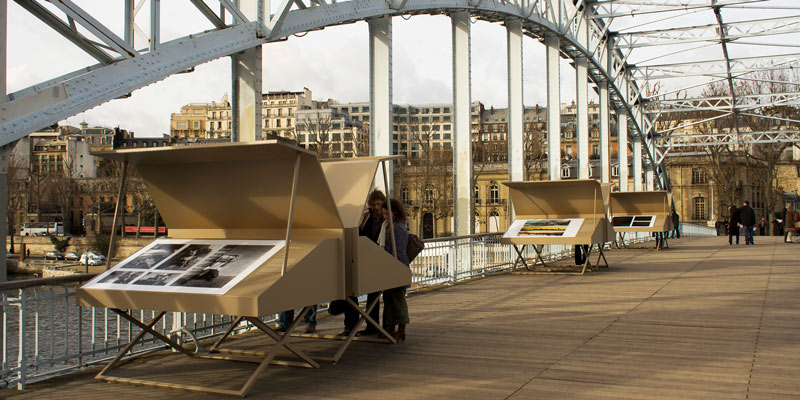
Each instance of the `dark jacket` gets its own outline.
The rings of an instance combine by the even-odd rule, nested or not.
[[[739,209],[735,207],[731,206],[729,209],[729,226],[735,226],[740,223],[741,223]]]
[[[672,222],[675,228],[678,228],[680,222],[680,218],[678,214],[675,212],[673,212],[671,218],[672,218]]]
[[[738,209],[739,215],[740,223],[745,226],[754,226],[756,223],[756,217],[753,209],[748,205],[746,205]]]
[[[407,252],[408,241],[409,236],[407,226],[404,222],[396,222],[394,226],[395,237],[398,260],[408,267],[410,264]],[[385,238],[386,239],[385,250],[391,254],[393,253],[391,242],[391,234],[387,230]]]
[[[374,218],[371,212],[359,230],[359,235],[364,236],[368,238],[375,243],[377,243],[383,219]]]

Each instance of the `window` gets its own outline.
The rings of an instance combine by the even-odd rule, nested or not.
[[[612,166],[611,171],[611,175],[616,177],[617,176],[619,175],[619,168],[616,166]]]
[[[694,220],[706,220],[706,199],[703,197],[696,197],[694,200]]]
[[[193,127],[194,129],[198,129],[200,128],[200,124],[199,121],[194,121],[193,123]]]
[[[693,168],[692,171],[692,184],[707,184],[708,182],[708,177],[706,172],[705,169],[701,168]]]
[[[281,119],[277,119],[275,125],[275,127],[280,128],[281,126]]]
[[[489,189],[489,200],[490,204],[498,204],[499,202],[499,187],[496,185],[491,185]]]
[[[407,187],[403,187],[401,190],[401,199],[404,205],[405,204],[410,204],[409,201],[409,190]]]
[[[425,201],[426,205],[432,205],[435,199],[435,189],[431,187],[429,187],[425,189]]]
[[[596,156],[599,155],[599,144],[592,144],[592,154]]]
[[[564,178],[569,178],[570,176],[570,170],[569,166],[562,166],[561,173],[561,177]]]
[[[476,204],[480,204],[479,188],[476,184],[476,186],[474,186],[474,201]]]

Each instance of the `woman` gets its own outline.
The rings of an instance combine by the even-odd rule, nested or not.
[[[406,287],[399,287],[383,291],[384,308],[383,325],[396,340],[405,340],[406,335],[405,328],[410,320],[405,295]],[[408,267],[410,263],[406,250],[408,243],[408,229],[406,223],[406,212],[402,204],[398,200],[390,199],[397,257],[399,261]],[[389,218],[388,205],[385,201],[382,206],[384,222],[379,233],[378,244],[383,246],[386,251],[393,255],[393,247],[391,241],[391,233],[389,229]]]
[[[736,244],[739,245],[739,222],[740,224],[739,209],[734,206],[730,206],[728,210],[729,210],[729,233],[728,237],[729,245],[733,245],[733,237],[736,236]]]

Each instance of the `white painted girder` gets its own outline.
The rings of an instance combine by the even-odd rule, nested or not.
[[[168,76],[218,58],[248,49],[263,43],[265,39],[257,35],[258,27],[256,22],[234,26],[221,30],[165,42],[156,50],[71,77],[59,83],[33,90],[31,94],[0,105],[0,145],[11,143],[37,130],[146,86],[164,79]]]
[[[588,7],[576,7],[572,0],[540,0],[535,2],[460,0],[435,0],[347,1],[330,4],[297,0],[283,0],[282,4],[266,25],[250,23],[217,31],[190,36],[165,43],[156,51],[135,56],[127,60],[117,60],[109,66],[95,67],[67,75],[61,80],[48,82],[46,86],[39,85],[25,91],[29,96],[13,96],[0,112],[0,144],[8,143],[38,129],[73,115],[202,63],[271,41],[282,40],[294,34],[376,17],[412,14],[443,14],[451,11],[468,10],[472,16],[493,21],[510,18],[521,18],[526,34],[542,37],[547,33],[560,36],[561,52],[573,56],[582,55],[588,59],[592,81],[610,81],[609,91],[613,104],[622,106],[630,113],[633,136],[645,136],[652,125],[638,108],[641,95],[637,86],[627,71],[626,56],[617,50],[604,52],[606,26],[591,15],[583,16]],[[237,21],[244,21],[230,1],[222,3]],[[576,35],[580,29],[587,29],[589,37],[588,43],[577,40]],[[627,83],[628,91],[620,90],[623,82]],[[120,46],[128,46],[123,39]],[[615,68],[607,69],[608,64]]]

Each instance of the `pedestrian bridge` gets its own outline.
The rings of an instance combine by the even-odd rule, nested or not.
[[[478,398],[482,399],[523,398],[790,398],[800,395],[800,312],[800,245],[782,243],[779,237],[756,237],[756,246],[729,246],[724,237],[674,238],[666,251],[623,250],[606,252],[611,268],[583,276],[498,274],[431,291],[419,291],[408,298],[412,321],[407,341],[396,345],[356,342],[337,366],[323,363],[320,369],[267,367],[248,398],[331,398],[354,399],[397,398]],[[176,354],[157,353],[137,358],[115,370],[115,375],[234,388],[252,366],[226,361],[193,360]],[[197,398],[197,393],[105,383],[93,379],[98,369],[92,368],[27,385],[24,390],[5,389],[0,396],[11,398]],[[272,345],[261,337],[242,334],[231,340],[231,346],[253,349]],[[318,329],[331,335],[341,331],[341,318],[320,317]],[[329,351],[339,344],[297,341],[312,353]]]

